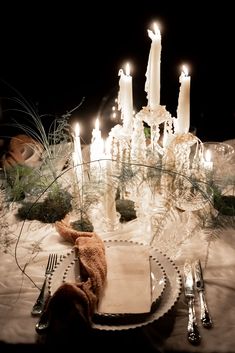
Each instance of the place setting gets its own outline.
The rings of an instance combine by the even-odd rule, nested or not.
[[[167,256],[156,249],[139,243],[135,243],[128,241],[105,241],[105,250],[108,269],[107,274],[107,280],[97,308],[92,319],[92,328],[100,330],[124,330],[145,325],[157,320],[169,311],[176,303],[181,292],[181,276],[175,264]],[[73,248],[57,265],[49,279],[49,292],[50,296],[54,294],[60,285],[67,282],[73,283],[79,280],[79,258],[75,256],[75,251]]]

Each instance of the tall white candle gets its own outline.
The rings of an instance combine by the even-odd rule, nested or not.
[[[103,158],[104,154],[104,142],[102,138],[101,137],[101,131],[99,127],[99,119],[97,118],[95,123],[95,127],[92,132],[92,137],[90,149],[90,161],[93,161],[98,160]]]
[[[112,172],[112,165],[111,167],[112,162],[108,159],[106,162],[106,176],[105,180],[106,184],[106,188],[104,197],[104,201],[105,215],[106,221],[110,223],[110,227],[112,228],[116,223],[117,219],[116,205],[115,196],[116,189],[114,187],[111,174]]]
[[[78,183],[80,183],[82,182],[83,174],[82,162],[83,164],[81,147],[80,138],[80,128],[79,123],[76,123],[75,127],[74,142],[74,149],[73,158],[75,171]]]
[[[145,91],[147,92],[148,106],[151,110],[155,109],[159,106],[160,102],[160,74],[161,52],[161,34],[158,26],[154,22],[154,32],[148,29],[148,34],[152,41],[149,55],[147,69],[146,74]]]
[[[188,133],[190,125],[190,82],[191,78],[188,74],[188,70],[186,66],[184,64],[179,80],[181,84],[179,94],[178,103],[177,114],[176,129],[176,133]]]
[[[105,146],[105,158],[107,158],[106,162],[105,175],[105,180],[106,186],[104,196],[104,205],[105,217],[111,228],[115,225],[117,217],[116,206],[115,198],[116,194],[116,189],[114,186],[114,184],[112,176],[112,171],[111,150],[111,140],[109,137],[106,141]]]
[[[130,74],[130,66],[128,62],[126,65],[126,73],[121,69],[119,70],[119,74],[120,78],[119,83],[118,105],[119,110],[121,110],[121,114],[123,122],[123,128],[127,130],[132,129],[133,119],[133,102],[132,81],[132,77]]]

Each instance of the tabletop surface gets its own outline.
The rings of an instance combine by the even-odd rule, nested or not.
[[[157,320],[148,325],[129,330],[113,330],[107,331],[95,330],[89,338],[101,345],[105,343],[118,347],[126,346],[135,347],[142,346],[151,351],[200,352],[235,352],[234,322],[235,312],[235,217],[222,215],[216,225],[211,223],[211,219],[207,219],[202,215],[205,210],[191,211],[174,209],[167,217],[164,226],[164,231],[156,235],[152,242],[152,246],[166,254],[175,265],[182,276],[184,263],[187,258],[193,261],[197,259],[201,260],[205,283],[206,298],[213,321],[213,327],[209,329],[203,328],[199,320],[200,312],[199,300],[197,296],[195,306],[202,340],[199,346],[193,346],[187,341],[186,334],[188,311],[187,303],[182,289],[180,298],[170,311]],[[53,224],[43,224],[37,221],[30,221],[20,222],[16,218],[17,205],[13,205],[11,211],[4,215],[5,229],[2,229],[0,244],[1,259],[0,264],[0,342],[11,344],[33,344],[38,343],[38,337],[35,331],[36,318],[31,317],[30,312],[39,292],[38,288],[42,285],[46,262],[50,252],[56,252],[60,255],[67,254],[73,246],[60,238]],[[152,240],[148,232],[144,232],[137,219],[120,226],[115,232],[103,232],[97,227],[97,232],[103,240],[117,240],[132,241],[147,244]],[[234,161],[229,164],[229,172],[234,173]],[[76,334],[71,330],[69,337],[76,342]],[[227,142],[235,146],[235,139]]]

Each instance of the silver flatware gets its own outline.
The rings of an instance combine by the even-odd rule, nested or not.
[[[204,283],[202,270],[200,260],[196,260],[194,263],[194,272],[195,286],[198,292],[200,301],[201,312],[200,317],[202,324],[205,328],[211,328],[213,324],[212,321],[208,308],[206,301],[205,294],[205,287]]]
[[[45,278],[39,295],[32,309],[31,314],[33,316],[39,316],[42,314],[45,303],[45,289],[47,284],[48,276],[51,274],[55,267],[57,263],[57,254],[49,254],[48,260],[45,272]]]
[[[184,265],[184,290],[185,296],[188,302],[188,320],[187,333],[187,337],[189,342],[196,345],[200,343],[201,339],[196,319],[194,303],[194,296],[195,298],[194,289],[194,281],[191,262],[187,261],[186,261]]]
[[[50,323],[50,311],[46,310],[43,310],[42,314],[41,314],[39,319],[35,326],[35,329],[38,334],[38,335],[42,335],[46,334],[47,330],[49,329]],[[75,257],[74,261],[78,260],[78,255],[76,251],[75,252]],[[61,263],[63,259],[63,255],[61,255],[59,261],[59,263]],[[48,304],[51,297],[49,294],[48,299]]]
[[[49,318],[47,313],[43,312],[41,316],[40,317],[39,321],[36,323],[35,328],[36,332],[40,335],[41,335],[45,334],[49,327]]]

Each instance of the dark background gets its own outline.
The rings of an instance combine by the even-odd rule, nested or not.
[[[137,2],[108,2],[107,5],[99,2],[62,2],[49,5],[39,2],[9,4],[1,9],[0,33],[1,37],[0,92],[2,109],[1,116],[1,136],[13,135],[16,131],[8,125],[15,119],[20,122],[24,114],[14,112],[11,98],[21,96],[41,114],[44,125],[48,127],[52,117],[59,117],[82,103],[72,114],[71,121],[76,120],[81,122],[82,136],[88,143],[95,118],[100,113],[102,132],[108,124],[110,109],[118,92],[118,71],[128,60],[132,66],[134,100],[136,111],[147,104],[146,94],[144,90],[145,75],[151,42],[146,30],[151,28],[153,21],[158,21],[161,27],[162,39],[161,72],[161,104],[165,105],[172,115],[176,116],[179,86],[179,74],[183,63],[189,64],[191,79],[191,125],[197,127],[197,136],[203,140],[223,140],[235,137],[234,61],[234,25],[232,5],[225,1],[211,4],[201,1],[145,1]]]

